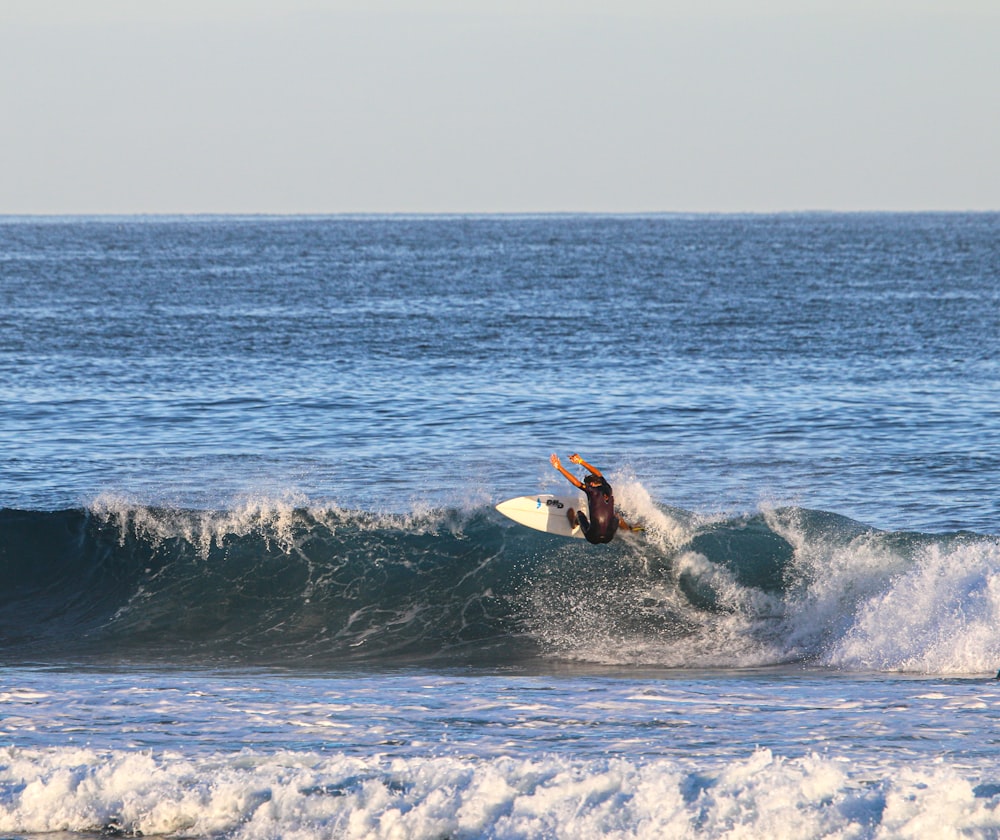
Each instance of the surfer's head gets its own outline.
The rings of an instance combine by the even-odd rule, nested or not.
[[[600,486],[606,483],[604,477],[591,473],[584,478],[584,482],[585,486]]]

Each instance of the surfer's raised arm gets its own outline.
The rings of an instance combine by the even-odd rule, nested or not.
[[[604,477],[600,470],[582,459],[581,455],[573,453],[569,458],[571,462],[584,467],[590,473],[599,477]]]
[[[550,457],[551,464],[571,483],[576,487],[583,490],[583,483],[563,467],[557,454],[553,453]],[[571,456],[570,460],[572,461],[574,457],[580,457],[578,456]]]

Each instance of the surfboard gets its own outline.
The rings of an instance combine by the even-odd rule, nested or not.
[[[551,494],[540,494],[532,496],[523,496],[503,501],[496,505],[496,511],[518,523],[537,530],[566,537],[585,538],[579,526],[571,528],[567,514],[569,508],[586,510],[586,501],[584,497],[570,496],[558,496]]]

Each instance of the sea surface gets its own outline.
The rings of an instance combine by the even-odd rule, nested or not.
[[[13,838],[127,836],[205,838],[573,838],[1000,838],[1000,439],[1000,214],[808,214],[781,215],[221,217],[0,217],[0,836]],[[533,531],[501,517],[493,505],[512,496],[570,489],[548,461],[578,453],[605,471],[623,515],[645,529],[600,547]]]

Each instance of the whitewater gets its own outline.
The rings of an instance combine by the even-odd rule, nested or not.
[[[996,214],[790,214],[767,216],[315,217],[0,218],[0,831],[7,837],[374,838],[1000,838],[1000,546],[996,398],[1000,381],[1000,217]],[[606,472],[624,515],[646,529],[601,547],[541,534],[505,520],[492,506],[508,496],[567,489],[548,463],[550,452],[579,452]]]

